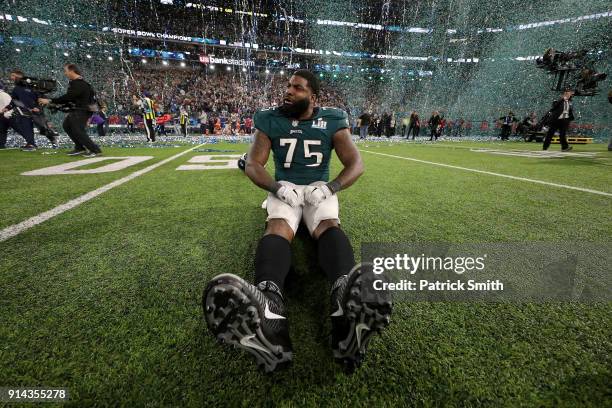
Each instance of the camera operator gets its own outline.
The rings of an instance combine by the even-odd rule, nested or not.
[[[75,144],[75,149],[67,154],[73,156],[83,154],[87,157],[94,157],[102,153],[98,145],[94,143],[88,135],[86,128],[88,120],[92,113],[92,106],[95,102],[95,94],[91,85],[84,80],[78,67],[74,64],[64,64],[64,73],[69,80],[69,85],[66,94],[57,98],[48,99],[40,98],[38,103],[45,105],[52,103],[58,105],[62,105],[71,103],[75,106],[72,109],[66,116],[63,123],[63,128],[71,139]],[[89,153],[85,154],[87,149]]]
[[[569,124],[574,118],[573,109],[571,100],[575,92],[571,89],[566,89],[562,95],[562,97],[554,102],[552,108],[549,112],[550,119],[548,124],[549,128],[543,144],[543,150],[547,150],[550,145],[555,132],[555,131],[559,130],[559,138],[561,143],[562,151],[568,151],[572,150],[567,141],[566,134]]]
[[[58,134],[50,128],[50,126],[44,114],[42,107],[38,104],[37,99],[43,96],[38,92],[33,90],[26,86],[21,85],[21,82],[24,78],[24,73],[19,70],[13,70],[10,74],[11,81],[15,83],[15,88],[13,89],[12,96],[14,100],[19,100],[27,108],[29,112],[27,112],[30,116],[34,126],[38,129],[40,134],[46,136],[54,148],[58,148],[57,141]]]
[[[34,137],[33,128],[33,122],[30,113],[31,109],[37,106],[36,102],[37,94],[30,89],[19,85],[17,81],[23,77],[23,72],[15,70],[10,73],[10,80],[16,83],[10,94],[11,100],[11,105],[3,108],[4,113],[10,112],[9,114],[0,116],[0,145],[4,146],[7,136],[8,129],[12,128],[26,140],[26,144],[20,149],[24,151],[35,151],[37,148]]]

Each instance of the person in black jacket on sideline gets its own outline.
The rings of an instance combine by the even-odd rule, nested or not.
[[[434,111],[431,116],[429,120],[429,125],[431,133],[430,141],[433,141],[435,136],[436,141],[438,137],[438,127],[441,121],[441,118],[438,111]]]
[[[550,121],[548,124],[549,128],[543,144],[543,150],[548,150],[555,132],[559,130],[559,137],[561,144],[562,151],[568,151],[572,150],[567,141],[566,134],[569,124],[574,118],[573,109],[571,101],[574,94],[574,91],[570,89],[566,89],[563,94],[562,97],[554,102],[551,110],[549,111],[550,115]]]
[[[500,117],[499,120],[501,123],[501,140],[509,140],[509,137],[511,133],[512,127],[514,122],[517,122],[517,120],[514,116],[513,112],[509,111],[507,115]]]
[[[48,99],[40,98],[38,102],[42,105],[46,105],[50,103],[57,104],[63,104],[72,103],[74,107],[66,116],[63,123],[63,128],[71,139],[75,144],[75,149],[67,154],[73,156],[83,154],[87,157],[94,157],[102,153],[99,146],[93,142],[87,133],[86,127],[88,120],[92,113],[91,108],[95,101],[95,94],[91,85],[84,80],[78,67],[74,64],[64,64],[64,73],[70,81],[66,94],[56,98]]]

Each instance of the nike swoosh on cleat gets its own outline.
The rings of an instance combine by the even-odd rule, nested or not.
[[[361,331],[364,330],[364,329],[369,331],[371,329],[366,324],[362,323],[358,324],[357,324],[355,328],[357,339],[358,347],[361,348]]]
[[[343,314],[343,310],[341,306],[339,300],[338,302],[338,310],[334,312],[331,316],[332,317],[342,316]]]
[[[270,311],[268,302],[266,304],[264,312],[264,317],[267,319],[285,319],[285,317],[274,313]]]
[[[255,337],[255,334],[251,334],[253,335],[246,336],[240,339],[240,344],[246,347],[248,347],[260,350],[265,352],[269,354],[272,354],[269,350],[259,345],[252,341],[250,340]]]

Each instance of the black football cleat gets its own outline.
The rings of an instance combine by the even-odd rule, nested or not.
[[[289,330],[282,295],[277,285],[270,281],[264,281],[255,286],[232,274],[221,274],[212,279],[205,289],[202,300],[205,319],[209,329],[220,343],[233,345],[247,351],[254,356],[258,366],[266,372],[271,372],[289,365],[292,360],[292,348],[289,336]]]
[[[19,149],[22,151],[28,151],[26,152],[36,151],[37,149],[38,148],[34,145],[30,144],[26,144]]]
[[[373,334],[379,333],[389,324],[392,307],[391,294],[387,291],[375,291],[371,288],[374,275],[369,268],[358,263],[348,274],[341,277],[333,284],[331,295],[332,350],[335,360],[343,366],[346,372],[351,373],[363,363],[367,346]]]
[[[56,133],[53,133],[49,135],[49,140],[53,149],[58,149],[59,147],[58,140],[58,136],[60,136]]]

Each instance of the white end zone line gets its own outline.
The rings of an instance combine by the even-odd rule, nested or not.
[[[5,228],[0,231],[0,242],[7,240],[19,234],[24,231],[80,205],[81,204],[90,200],[113,188],[121,185],[131,180],[155,169],[205,144],[201,144],[190,148],[175,155],[167,158],[159,162],[137,171],[78,197],[47,211],[32,217],[19,223]]]
[[[472,172],[484,174],[528,182],[562,188],[584,192],[611,197],[612,197],[612,193],[572,186],[550,182],[539,180],[520,177],[498,173],[475,169],[441,163],[406,157],[371,151],[360,149],[361,151],[373,154],[375,154],[400,159],[438,166],[462,170]]]

